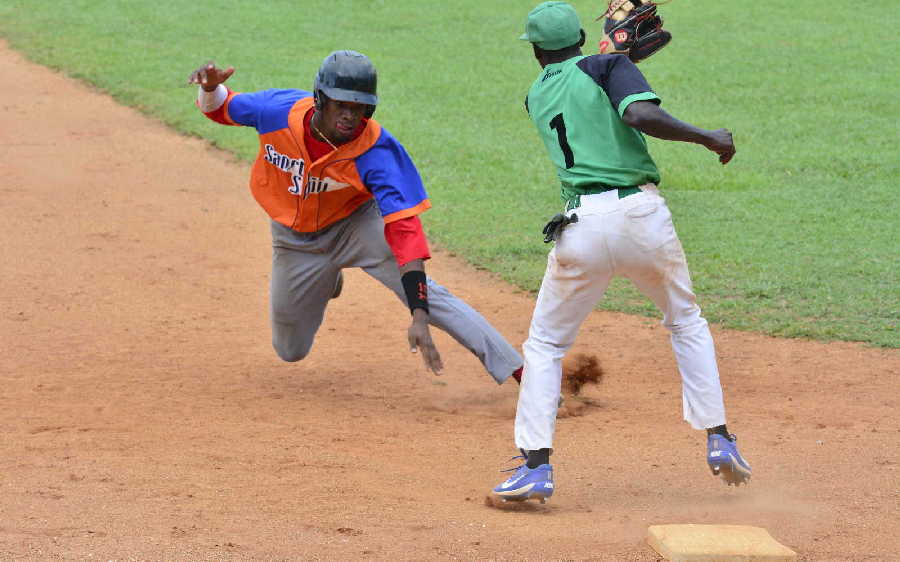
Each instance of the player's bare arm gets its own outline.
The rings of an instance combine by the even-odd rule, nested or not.
[[[420,350],[426,367],[437,375],[441,374],[443,365],[440,355],[431,337],[429,326],[429,311],[425,308],[416,307],[412,309],[412,322],[408,330],[408,340],[412,353]],[[405,275],[410,272],[420,272],[424,275],[424,260],[418,259],[409,262],[400,267],[401,276]]]
[[[736,152],[731,132],[726,129],[705,130],[677,119],[669,114],[656,104],[648,101],[637,101],[628,105],[623,116],[624,122],[631,127],[656,138],[700,144],[719,155],[719,160],[723,165],[728,163]]]
[[[234,67],[229,67],[225,69],[218,68],[213,61],[209,61],[192,72],[188,79],[188,84],[196,84],[201,86],[205,91],[210,92],[214,91],[217,87],[228,79],[234,72]]]

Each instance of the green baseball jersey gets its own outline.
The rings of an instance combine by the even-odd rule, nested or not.
[[[526,108],[556,167],[562,186],[562,197],[566,200],[577,195],[595,192],[599,186],[620,187],[660,182],[659,172],[648,151],[646,141],[640,132],[626,124],[621,117],[630,103],[641,100],[661,102],[635,64],[623,55],[575,56],[562,62],[546,65],[526,96]]]

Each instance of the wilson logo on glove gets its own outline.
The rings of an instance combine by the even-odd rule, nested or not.
[[[625,54],[635,63],[645,59],[664,47],[671,41],[671,34],[662,28],[663,20],[657,13],[657,6],[661,4],[646,0],[612,0],[609,4],[607,11],[596,20],[606,18],[604,25],[604,35],[599,44],[599,53],[604,54]]]

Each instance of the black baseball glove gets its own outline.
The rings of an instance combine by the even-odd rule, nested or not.
[[[633,62],[637,63],[647,58],[668,44],[671,39],[671,34],[662,28],[663,20],[657,13],[658,4],[649,0],[611,0],[607,11],[597,19],[607,18],[604,24],[604,35],[599,44],[600,54],[626,54]]]
[[[544,239],[544,243],[549,243],[558,241],[562,231],[568,224],[576,223],[578,222],[578,218],[577,214],[573,213],[569,216],[560,213],[555,215],[543,228],[542,232],[545,236]]]

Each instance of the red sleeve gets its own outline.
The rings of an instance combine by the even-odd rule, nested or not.
[[[412,216],[387,223],[384,228],[385,238],[395,257],[400,267],[416,259],[430,259],[429,247],[423,229],[422,224],[418,216]]]
[[[204,112],[204,115],[211,120],[224,125],[238,126],[238,124],[229,119],[227,115],[226,109],[231,99],[236,93],[225,86],[228,93],[224,103],[218,108],[209,112]],[[199,101],[195,101],[195,105],[199,108]]]

